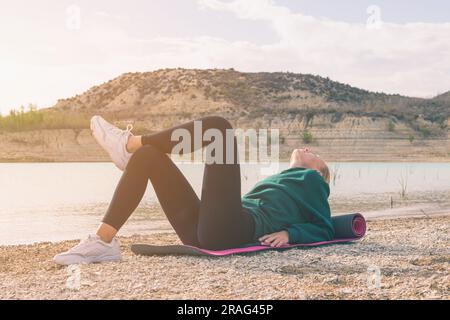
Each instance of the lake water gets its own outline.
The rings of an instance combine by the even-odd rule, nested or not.
[[[0,245],[23,244],[45,241],[57,241],[81,238],[94,231],[107,208],[121,173],[110,163],[59,163],[43,164],[31,163],[29,164],[0,164]],[[442,212],[450,212],[450,163],[333,163],[329,166],[336,175],[332,182],[330,202],[334,213],[361,212],[368,216],[406,214],[430,214]],[[121,235],[145,234],[172,230],[159,206],[150,184],[143,201],[131,219],[121,232]],[[242,169],[242,192],[246,192],[258,181],[265,177],[259,165],[244,165]],[[201,188],[203,166],[199,164],[180,164],[180,168],[192,184],[198,194]],[[400,192],[406,183],[406,198],[402,198]],[[279,165],[281,170],[287,168],[287,163]],[[394,206],[391,210],[391,200]]]

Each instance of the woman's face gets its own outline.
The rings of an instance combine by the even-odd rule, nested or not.
[[[320,157],[314,153],[308,148],[304,148],[300,149],[295,149],[292,154],[291,158],[290,167],[292,168],[299,167],[317,170],[318,171],[326,165],[324,161]]]

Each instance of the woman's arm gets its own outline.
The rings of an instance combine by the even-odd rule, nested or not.
[[[300,223],[289,226],[286,230],[289,236],[289,244],[304,244],[325,241],[331,241],[334,237],[334,231],[329,225],[322,223]]]
[[[258,239],[262,245],[267,245],[278,248],[289,244],[305,244],[324,241],[329,241],[333,239],[334,235],[334,230],[330,229],[328,225],[322,224],[302,223],[294,224],[290,226],[285,230],[264,236]]]

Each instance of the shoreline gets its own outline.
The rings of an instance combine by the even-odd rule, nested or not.
[[[279,161],[289,161],[293,149],[308,145],[327,162],[375,162],[386,163],[390,162],[435,163],[445,163],[450,162],[450,137],[419,139],[411,143],[401,135],[407,134],[398,132],[398,137],[385,132],[369,131],[365,127],[349,131],[341,128],[335,132],[330,128],[319,134],[320,129],[315,133],[316,139],[313,143],[305,143],[299,137],[302,131],[289,132],[289,137],[279,147]],[[20,132],[16,133],[0,133],[2,137],[0,155],[0,163],[40,163],[107,162],[111,159],[103,150],[94,139],[90,130],[54,129],[56,130],[42,130],[29,133]]]
[[[128,247],[134,243],[148,243],[163,245],[180,243],[174,232],[147,236],[137,235],[119,238],[123,252],[123,262],[80,266],[80,286],[72,289],[66,285],[71,272],[66,268],[55,265],[51,260],[54,255],[72,247],[78,241],[15,246],[0,246],[0,299],[58,299],[62,300],[81,299],[213,299],[251,299],[294,300],[313,299],[449,299],[450,281],[450,259],[448,255],[448,244],[450,240],[450,211],[447,215],[416,218],[368,220],[368,233],[362,241],[352,244],[328,246],[311,249],[294,249],[282,252],[273,251],[250,255],[233,256],[221,258],[169,256],[163,257],[142,257],[133,255]],[[379,278],[374,279],[373,269],[379,271]]]

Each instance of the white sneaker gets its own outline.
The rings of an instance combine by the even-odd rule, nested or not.
[[[96,235],[90,235],[87,239],[83,240],[79,244],[68,251],[57,255],[53,258],[54,262],[60,265],[69,265],[86,264],[119,261],[122,259],[121,253],[118,241],[115,239],[109,244],[103,241]]]
[[[120,170],[124,171],[132,155],[133,154],[128,152],[126,147],[128,142],[129,137],[134,135],[130,132],[134,129],[132,125],[128,125],[127,130],[122,130],[107,122],[106,120],[99,116],[94,116],[91,120],[91,130],[95,139],[100,145],[109,155],[114,163]]]

